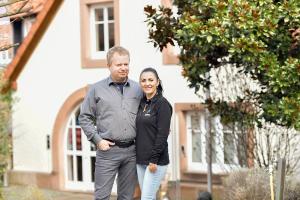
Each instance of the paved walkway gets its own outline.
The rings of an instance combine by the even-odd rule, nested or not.
[[[90,193],[70,192],[62,191],[58,191],[46,189],[42,189],[32,186],[8,186],[10,187],[5,187],[3,188],[4,200],[93,200],[93,195]],[[116,200],[116,198],[111,196],[111,200]]]

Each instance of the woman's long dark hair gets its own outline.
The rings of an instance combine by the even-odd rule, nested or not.
[[[157,89],[161,94],[163,91],[162,83],[161,81],[156,70],[153,68],[150,67],[143,69],[141,73],[140,74],[140,78],[141,76],[144,72],[152,72],[155,76],[159,82],[159,86],[158,84]]]

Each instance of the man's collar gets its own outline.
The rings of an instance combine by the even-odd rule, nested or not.
[[[112,79],[110,75],[108,78],[108,84],[109,86],[113,84],[115,84],[115,83]],[[128,78],[127,77],[126,83],[125,81],[124,86],[130,86],[130,82]]]

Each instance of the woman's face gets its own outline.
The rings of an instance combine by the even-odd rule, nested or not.
[[[151,98],[152,97],[156,94],[157,90],[157,86],[159,85],[159,80],[158,80],[153,72],[143,72],[140,77],[140,85],[143,91],[146,95],[146,96]]]

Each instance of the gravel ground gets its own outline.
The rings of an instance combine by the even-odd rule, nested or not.
[[[93,195],[90,193],[69,192],[64,191],[60,191],[45,189],[38,188],[33,186],[8,186],[10,187],[6,187],[2,188],[3,193],[4,197],[4,200],[93,200]],[[111,196],[111,200],[116,200],[116,198]]]

